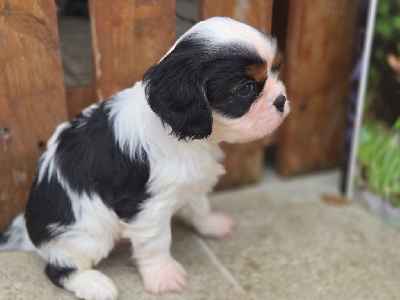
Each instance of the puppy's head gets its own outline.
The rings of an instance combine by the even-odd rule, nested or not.
[[[237,143],[247,142],[261,138],[271,133],[278,127],[289,112],[289,107],[284,86],[278,78],[281,57],[277,50],[276,40],[247,25],[228,18],[212,18],[197,24],[181,37],[159,63],[151,67],[144,76],[144,83],[148,102],[152,110],[172,129],[172,133],[180,139],[202,139],[211,136],[216,140]]]

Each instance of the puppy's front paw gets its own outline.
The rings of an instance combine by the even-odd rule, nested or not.
[[[196,230],[202,235],[208,237],[220,238],[228,235],[231,233],[234,227],[234,223],[232,219],[225,214],[217,213],[213,213],[208,216],[195,224]]]
[[[180,292],[184,290],[187,286],[187,273],[183,267],[178,262],[171,258],[168,262],[160,266],[155,267],[153,266],[150,267],[146,266],[141,267],[141,272],[145,288],[149,292],[154,294],[167,293]]]

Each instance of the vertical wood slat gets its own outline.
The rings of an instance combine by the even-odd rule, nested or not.
[[[1,72],[0,81],[0,131],[0,178],[0,231],[4,229],[18,213],[24,210],[30,186],[32,182],[39,157],[44,150],[45,144],[57,125],[67,119],[65,100],[65,94],[57,31],[55,5],[54,0],[26,0],[22,1],[0,0],[0,68]]]
[[[289,19],[286,46],[286,60],[283,77],[291,103],[292,110],[282,128],[279,145],[278,167],[281,174],[286,175],[329,167],[340,163],[342,153],[345,127],[345,100],[348,87],[348,80],[353,59],[353,49],[357,10],[357,0],[296,0],[289,3]]]
[[[260,30],[266,33],[271,33],[272,7],[273,0],[199,0],[199,20],[203,20],[215,16],[225,16],[230,17],[238,21],[243,22]]]
[[[264,156],[264,145],[262,140],[244,144],[235,144],[221,143],[221,147],[225,154],[225,158],[223,162],[226,172],[226,174],[221,177],[216,187],[217,190],[220,190],[244,185],[257,182],[261,177],[263,168]]]
[[[92,84],[86,84],[88,85],[72,86],[68,86],[66,89],[66,97],[68,113],[68,119],[72,119],[81,113],[83,109],[89,106],[93,103],[98,102],[95,94],[94,85]]]
[[[261,141],[256,141],[251,143],[240,145],[239,144],[231,145],[223,143],[222,148],[225,152],[226,156],[224,160],[224,164],[227,172],[220,180],[216,188],[219,189],[242,185],[255,182],[259,180],[262,173],[264,158],[264,150],[265,144]],[[271,29],[272,9],[273,0],[199,0],[199,20],[203,20],[215,16],[226,16],[248,24],[266,33],[270,33]]]
[[[123,89],[130,87],[137,81],[141,79],[145,71],[165,54],[175,41],[175,0],[147,0],[125,1],[106,0],[102,1],[90,0],[90,13],[93,56],[94,63],[95,93],[98,102],[106,101],[113,94]]]

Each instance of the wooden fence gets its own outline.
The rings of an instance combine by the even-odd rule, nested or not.
[[[89,0],[94,73],[94,82],[89,85],[65,88],[61,63],[54,0],[0,0],[0,230],[4,229],[19,212],[23,211],[39,157],[44,151],[46,142],[58,124],[74,116],[91,103],[103,101],[116,92],[133,85],[149,67],[160,59],[175,41],[175,0],[139,0],[133,1]],[[285,175],[323,168],[338,164],[341,158],[345,121],[345,97],[352,58],[354,34],[356,19],[356,0],[199,0],[199,20],[218,15],[231,17],[278,36],[280,42],[286,49],[286,64],[283,75],[292,107],[292,111],[283,128],[268,140],[242,145],[222,145],[228,154],[225,162],[228,172],[220,183],[220,187],[227,187],[236,184],[256,181],[261,175],[264,148],[267,143],[277,145],[278,170]]]

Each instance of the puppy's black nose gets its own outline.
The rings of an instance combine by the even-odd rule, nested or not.
[[[273,104],[279,112],[283,112],[284,110],[284,106],[286,99],[286,97],[284,95],[280,95],[282,96],[277,97],[273,103]]]

